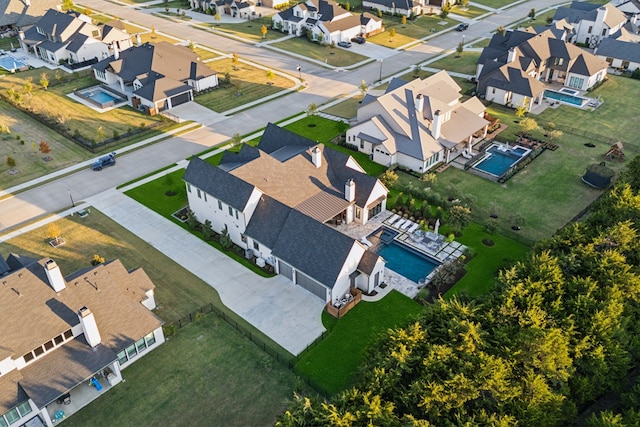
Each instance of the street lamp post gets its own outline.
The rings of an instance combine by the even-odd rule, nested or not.
[[[72,207],[75,207],[75,204],[73,199],[72,194],[70,189],[68,189],[68,193],[71,201]]]
[[[462,43],[464,46],[465,42],[465,36],[463,33],[462,38]]]
[[[381,57],[380,61],[380,65],[379,80],[381,83],[382,79],[382,70],[383,64],[383,60]]]
[[[300,65],[296,65],[298,66],[296,67],[299,74],[299,79],[302,80],[301,73],[301,67]]]

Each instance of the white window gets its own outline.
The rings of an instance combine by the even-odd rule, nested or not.
[[[144,337],[148,346],[150,346],[156,343],[156,339],[154,334],[153,332]]]
[[[191,187],[189,183],[187,183],[187,190],[190,194],[191,192]]]
[[[221,211],[222,209],[222,203],[219,199],[218,201],[218,207]]]
[[[259,251],[259,243],[256,241],[254,241],[253,244],[254,249],[258,251]]]
[[[17,406],[17,409],[22,417],[23,417],[32,412],[32,409],[28,401],[27,401]]]
[[[233,209],[230,205],[228,208],[229,215],[233,217]]]
[[[198,198],[202,198],[201,195],[201,190],[199,189],[197,189],[197,196]]]

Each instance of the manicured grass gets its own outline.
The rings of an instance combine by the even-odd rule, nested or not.
[[[523,17],[524,19],[520,22],[518,26],[525,27],[525,28],[530,26],[535,28],[537,26],[544,26],[548,24],[546,20],[549,16],[552,18],[555,14],[556,10],[554,9],[546,12],[542,14],[537,14],[533,20],[527,17]]]
[[[356,117],[358,108],[362,100],[362,96],[358,95],[347,99],[333,106],[327,108],[322,111],[325,113],[339,117],[348,119],[352,119]]]
[[[418,17],[414,20],[409,20],[403,25],[400,17],[384,15],[384,20],[385,32],[376,35],[367,39],[367,41],[391,48],[397,48],[407,44],[416,42],[425,37],[429,36],[458,24],[458,21],[451,18],[442,19],[437,15],[425,15]],[[391,28],[395,28],[396,34],[393,38],[390,35]],[[441,24],[441,22],[446,22],[446,24]]]
[[[155,313],[167,322],[175,321],[209,302],[221,303],[216,291],[208,285],[154,248],[95,209],[90,207],[91,212],[86,218],[66,217],[56,222],[67,244],[54,249],[48,243],[46,226],[24,234],[0,244],[0,253],[6,255],[12,252],[39,259],[46,256],[52,257],[60,267],[65,276],[78,270],[89,267],[94,254],[98,254],[107,260],[120,259],[127,269],[142,267],[156,285],[155,296],[158,307]]]
[[[35,111],[61,119],[72,134],[77,131],[87,139],[94,139],[98,142],[111,137],[114,131],[121,135],[134,128],[160,122],[163,117],[146,115],[130,107],[126,106],[111,110],[103,113],[99,113],[84,105],[71,99],[67,95],[76,89],[101,84],[86,72],[70,74],[62,73],[62,79],[58,82],[53,71],[46,68],[40,68],[5,76],[0,81],[0,91],[5,92],[11,88],[22,95],[22,104]],[[39,83],[41,76],[45,72],[50,83],[48,90],[44,90]],[[29,93],[25,88],[25,84],[30,77],[33,83],[33,90]],[[99,127],[103,128],[102,137],[98,131]]]
[[[295,83],[291,80],[276,73],[271,81],[267,76],[266,70],[241,62],[234,66],[230,57],[207,62],[208,66],[218,72],[221,79],[228,72],[231,78],[232,87],[218,89],[197,96],[195,100],[200,104],[216,112],[223,112],[262,98],[294,87]]]
[[[272,28],[271,19],[269,18],[263,18],[250,21],[244,21],[240,23],[223,23],[203,24],[211,28],[217,33],[221,33],[230,35],[255,42],[272,41],[287,36],[287,34]],[[262,30],[262,25],[267,26],[267,34],[263,39]]]
[[[204,240],[202,231],[190,230],[187,224],[176,219],[172,214],[187,206],[187,198],[185,186],[182,180],[185,171],[182,169],[171,173],[167,173],[162,177],[128,191],[125,194],[188,231],[200,239]],[[216,241],[208,240],[207,243],[213,247],[221,251],[230,258],[238,262],[247,268],[264,277],[273,277],[275,274],[268,273],[256,266],[244,257],[244,253],[239,254],[231,250],[229,251],[223,250],[220,244]],[[171,190],[176,193],[168,197],[167,192]]]
[[[491,234],[486,233],[482,226],[477,223],[472,223],[463,230],[462,236],[456,238],[456,240],[472,249],[476,255],[465,266],[466,273],[456,285],[445,294],[446,298],[463,293],[473,297],[480,296],[491,290],[494,285],[494,279],[499,269],[511,262],[523,259],[530,250],[530,248],[516,241],[497,233]],[[488,238],[494,242],[494,246],[487,246],[481,241]]]
[[[377,177],[385,171],[385,167],[370,160],[366,154],[351,150],[331,142],[332,139],[338,135],[338,131],[336,127],[336,122],[331,120],[318,117],[306,117],[285,127],[285,128],[313,140],[323,143],[336,150],[352,156],[369,175]],[[309,124],[315,124],[315,127],[309,127]]]
[[[311,379],[313,383],[318,385],[331,395],[345,389],[354,383],[359,366],[363,363],[366,349],[375,343],[376,339],[388,329],[403,326],[421,314],[422,308],[418,303],[396,291],[392,291],[379,302],[361,302],[339,320],[325,338],[315,347],[301,357],[295,368],[297,372]],[[323,313],[323,318],[330,315]]]
[[[357,54],[351,50],[337,47],[326,46],[312,42],[304,38],[297,38],[297,37],[273,43],[274,47],[285,50],[313,59],[324,62],[329,65],[339,67],[349,66],[369,59],[365,56]]]
[[[2,38],[0,38],[0,49],[7,51],[11,50],[12,45],[15,49],[16,48],[20,47],[19,41],[17,35],[16,37]]]
[[[161,41],[165,41],[171,44],[176,44],[180,41],[178,39],[158,33],[156,28],[155,33],[153,30],[140,33],[141,43],[151,42],[153,43],[157,43]],[[134,45],[136,44],[136,40],[133,36]]]
[[[0,188],[5,189],[41,176],[62,168],[74,165],[95,155],[63,137],[59,134],[4,101],[0,101],[0,123],[8,126],[11,134],[0,134]],[[53,160],[43,161],[44,154],[39,151],[38,143],[45,140],[49,145],[51,151],[48,155]],[[21,172],[10,176],[7,172],[11,168],[6,164],[6,160],[10,155],[16,162],[15,168]],[[18,135],[22,140],[15,139]]]
[[[196,45],[194,52],[196,53],[201,61],[206,61],[214,58],[218,58],[221,56],[216,53],[208,49],[202,47],[198,45]]]
[[[460,53],[455,52],[447,56],[429,64],[428,67],[430,67],[466,74],[475,75],[477,62],[480,56],[480,52],[464,51]]]
[[[452,10],[451,13],[462,16],[472,19],[490,12],[487,11],[487,10],[469,5],[463,8],[461,5],[455,5]]]
[[[491,40],[491,38],[484,38],[482,39],[481,39],[472,43],[471,47],[476,48],[483,48],[488,46]]]
[[[295,376],[289,369],[277,362],[223,321],[213,315],[208,315],[180,330],[165,343],[122,372],[126,380],[76,414],[64,420],[66,426],[111,426],[115,425],[138,426],[260,426],[273,425],[277,416],[283,411],[297,384]]]
[[[514,0],[480,0],[477,2],[488,7],[494,8],[497,9],[511,4],[514,3]]]

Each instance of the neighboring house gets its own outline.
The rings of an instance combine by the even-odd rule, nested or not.
[[[364,244],[341,233],[329,225],[356,222],[363,224],[385,209],[388,191],[380,181],[366,174],[352,157],[307,139],[269,123],[257,147],[243,146],[239,153],[225,153],[218,168],[198,158],[192,158],[183,178],[186,183],[189,207],[200,222],[210,221],[213,230],[219,233],[226,231],[233,242],[247,251],[247,257],[256,256],[259,264],[265,262],[273,266],[276,272],[285,276],[327,302],[342,298],[353,286],[369,293],[384,281],[384,261]]]
[[[416,16],[428,13],[432,14],[441,12],[442,5],[447,3],[452,6],[456,4],[456,0],[435,0],[431,1],[427,0],[363,0],[362,5],[364,9],[379,10],[385,13],[395,15],[404,15],[407,17]]]
[[[604,60],[613,68],[623,70],[634,71],[640,67],[640,43],[629,42],[621,40],[611,39],[610,38],[602,41],[594,53],[600,58]]]
[[[554,21],[564,20],[574,26],[575,34],[568,41],[572,43],[579,43],[587,45],[592,48],[595,47],[605,38],[619,30],[627,21],[626,15],[620,10],[610,3],[605,5],[574,1],[569,6],[558,8],[553,18]]]
[[[195,9],[200,9],[203,11],[214,10],[218,13],[230,15],[234,17],[247,18],[255,14],[255,3],[251,1],[225,0],[189,0],[191,7]],[[289,1],[287,0],[268,0],[260,2],[256,5],[271,8],[276,8],[284,5],[288,5]]]
[[[150,311],[155,308],[154,285],[142,269],[128,270],[117,260],[79,271],[64,278],[54,260],[46,257],[40,261],[11,254],[6,260],[0,256],[0,312],[4,313],[0,321],[0,426],[50,426],[62,416],[56,412],[63,410],[68,416],[102,394],[98,389],[107,390],[122,381],[121,370],[164,342],[161,320]],[[72,405],[59,405],[56,400],[71,400]],[[92,378],[96,379],[93,387],[87,385]]]
[[[544,89],[543,82],[558,83],[577,90],[585,91],[604,79],[606,75],[608,64],[594,55],[572,44],[556,38],[553,31],[549,29],[537,34],[533,31],[507,31],[504,36],[495,33],[488,46],[484,49],[479,58],[476,75],[479,96],[493,102],[512,107],[523,106],[529,110],[533,105],[542,101]]]
[[[361,15],[356,15],[344,9],[333,0],[308,0],[304,3],[300,3],[273,16],[272,20],[274,28],[293,35],[300,36],[305,35],[309,30],[313,40],[326,44],[337,43],[341,41],[347,41],[356,36],[361,35],[365,37],[369,37],[382,31],[382,20],[376,16],[366,12]]]
[[[640,0],[619,0],[610,2],[619,10],[624,13],[627,17],[629,22],[636,25],[640,23]]]
[[[0,32],[8,30],[16,31],[35,24],[49,9],[59,9],[61,4],[60,0],[0,0]]]
[[[450,154],[459,150],[471,151],[474,135],[480,138],[485,137],[489,122],[484,119],[485,107],[478,98],[474,97],[460,103],[461,89],[444,70],[423,80],[418,79],[409,82],[393,79],[384,95],[375,98],[368,95],[363,101],[357,112],[357,124],[347,131],[347,143],[357,146],[359,151],[368,154],[374,162],[387,166],[399,165],[422,174],[441,162],[449,163],[451,159]]]
[[[89,17],[78,13],[63,13],[50,8],[40,20],[26,31],[19,33],[21,47],[26,51],[45,61],[56,65],[62,62],[74,63],[96,62],[107,57],[117,50],[121,50],[132,46],[131,36],[115,26],[106,24],[94,25]]]
[[[148,42],[140,46],[131,47],[121,52],[117,51],[114,55],[97,63],[92,67],[96,78],[117,90],[128,95],[134,108],[144,109],[151,114],[155,114],[193,100],[193,91],[198,92],[218,85],[217,73],[200,60],[197,55],[187,47],[175,45],[162,41],[154,44]]]

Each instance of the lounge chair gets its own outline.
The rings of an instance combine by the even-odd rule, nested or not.
[[[391,225],[397,220],[401,217],[397,214],[393,214],[388,220],[388,224]]]
[[[407,230],[408,233],[412,233],[418,229],[419,228],[419,224],[415,223]]]
[[[406,230],[415,223],[413,221],[409,220],[401,227],[402,230]]]
[[[393,226],[396,228],[401,228],[401,227],[407,220],[403,219],[399,219]]]

